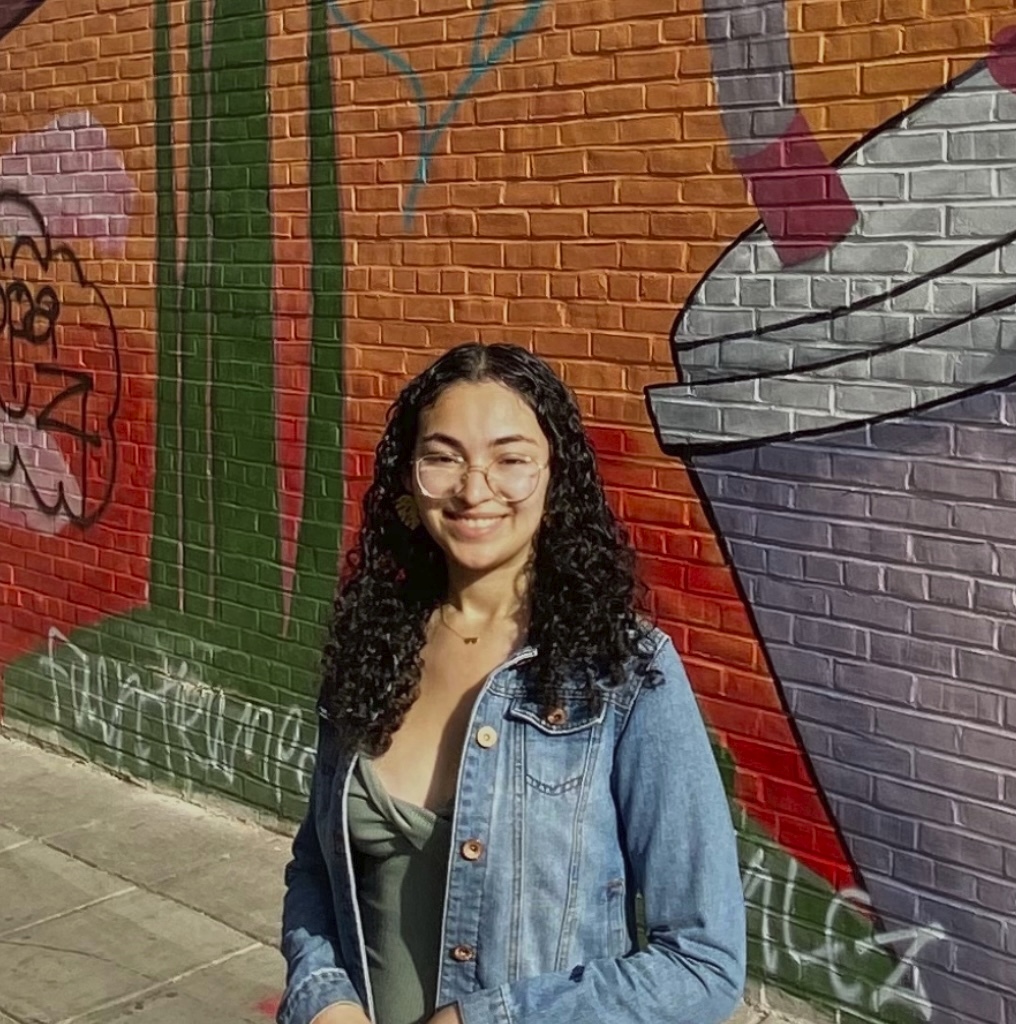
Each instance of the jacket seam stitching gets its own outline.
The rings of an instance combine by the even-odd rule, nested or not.
[[[291,1007],[299,997],[303,990],[312,982],[318,980],[323,975],[331,974],[338,975],[341,981],[344,976],[349,977],[343,969],[336,967],[326,967],[316,968],[294,987],[289,993],[285,1002]],[[292,1016],[291,1011],[287,1015],[287,1017]]]
[[[669,638],[666,633],[662,633],[656,644],[650,661],[645,671],[639,675],[631,701],[627,705],[618,733],[617,740],[620,741],[625,731],[636,703],[643,690],[646,675],[656,670],[660,657]]]

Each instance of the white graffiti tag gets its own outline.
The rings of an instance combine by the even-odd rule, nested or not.
[[[839,1002],[878,1013],[893,1004],[905,1006],[925,1020],[931,1020],[932,1009],[917,962],[920,952],[929,944],[949,938],[938,924],[857,936],[850,935],[849,922],[868,912],[872,903],[866,892],[851,887],[829,896],[821,932],[803,920],[797,903],[813,903],[818,891],[801,878],[799,863],[790,857],[784,872],[776,874],[766,865],[766,850],[758,848],[743,870],[743,888],[746,901],[760,919],[758,930],[766,973],[778,976],[785,972],[784,956],[797,965],[798,972],[808,969],[821,971],[828,988]],[[881,980],[873,980],[872,957],[881,957],[886,965]]]
[[[315,756],[313,716],[300,708],[272,708],[213,687],[196,678],[201,668],[161,651],[157,653],[158,665],[145,669],[128,665],[114,658],[90,654],[74,644],[56,628],[49,629],[47,652],[39,661],[50,682],[54,721],[102,745],[119,768],[127,757],[155,765],[186,784],[201,780],[242,794],[245,778],[269,788],[279,809],[285,792],[307,795]]]

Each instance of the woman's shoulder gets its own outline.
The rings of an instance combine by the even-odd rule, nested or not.
[[[633,653],[628,662],[628,674],[632,682],[637,682],[660,661],[661,656],[668,646],[673,650],[673,644],[669,635],[657,625],[641,616],[636,619],[637,635]]]
[[[665,652],[668,647],[673,651],[673,644],[668,634],[645,618],[639,617],[636,622],[637,634],[632,652],[624,666],[623,677],[620,682],[612,673],[605,673],[598,687],[606,698],[623,710],[629,707],[644,684],[659,675],[659,664],[665,657]]]
[[[682,659],[670,634],[652,623],[644,622],[645,631],[639,645],[639,655],[632,663],[628,681],[631,688],[631,701],[635,700],[641,692],[666,684],[682,689],[690,689],[690,682]]]
[[[639,631],[638,648],[640,654],[654,658],[658,655],[665,645],[672,642],[670,636],[658,626],[640,615],[637,619],[637,627]]]

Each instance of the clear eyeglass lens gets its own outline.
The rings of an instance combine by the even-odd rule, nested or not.
[[[525,501],[535,490],[541,467],[528,457],[505,456],[496,460],[488,466],[485,473],[489,487],[499,498],[512,502]],[[452,460],[445,456],[424,456],[418,462],[418,480],[421,488],[426,495],[438,499],[450,498],[460,493],[465,485],[468,467],[464,460]]]

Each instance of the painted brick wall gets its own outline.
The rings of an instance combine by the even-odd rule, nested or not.
[[[1011,0],[268,0],[260,5],[204,0],[35,0],[0,14],[0,269],[8,302],[0,366],[0,644],[5,725],[84,753],[120,771],[297,815],[312,762],[315,655],[342,545],[352,535],[386,406],[408,377],[459,340],[514,340],[544,355],[578,394],[613,502],[634,533],[655,615],[675,639],[716,740],[739,824],[755,978],[842,1021],[991,1022],[1016,1020],[1016,740],[1013,435],[1016,74]]]

